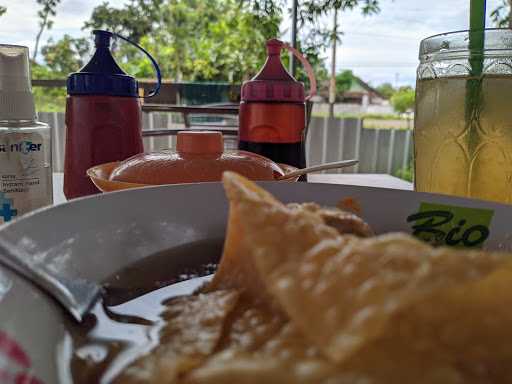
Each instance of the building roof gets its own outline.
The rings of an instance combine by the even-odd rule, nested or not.
[[[344,92],[343,96],[353,96],[351,97],[361,96],[365,94],[373,93],[376,96],[385,100],[387,97],[364,81],[360,78],[354,75],[354,80],[348,90]],[[321,85],[318,93],[323,96],[328,98],[329,92],[329,79]]]
[[[354,76],[354,80],[351,85],[351,87],[345,92],[348,93],[373,93],[377,96],[383,99],[387,99],[385,96],[376,89],[372,87],[367,83],[360,78],[356,76]]]

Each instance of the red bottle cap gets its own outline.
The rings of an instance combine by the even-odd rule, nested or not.
[[[275,39],[267,40],[267,51],[268,57],[263,67],[257,75],[250,80],[243,83],[241,91],[241,101],[272,101],[301,103],[305,102],[305,95],[304,84],[296,80],[287,72],[282,63],[280,57],[280,52],[284,45],[280,40]]]

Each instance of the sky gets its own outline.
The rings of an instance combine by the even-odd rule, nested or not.
[[[344,34],[341,44],[337,48],[337,70],[351,69],[357,75],[374,86],[386,82],[398,86],[414,84],[419,44],[422,39],[434,34],[468,28],[469,0],[381,0],[381,13],[365,18],[358,10],[343,12],[339,18],[340,27]],[[7,7],[7,13],[0,18],[0,43],[27,45],[32,50],[38,27],[37,11],[38,6],[35,0],[0,0],[0,5]],[[58,39],[66,33],[76,37],[82,36],[86,33],[80,29],[89,17],[94,7],[106,0],[61,0],[53,28],[43,34],[42,41],[46,42],[49,38]],[[487,0],[488,7],[487,18],[490,26],[490,13],[502,0]],[[285,32],[283,39],[289,38],[289,20],[285,20],[281,29]],[[112,6],[120,6],[127,0],[108,0]],[[325,56],[330,64],[330,51],[326,51]],[[326,22],[332,24],[331,18],[326,18]]]

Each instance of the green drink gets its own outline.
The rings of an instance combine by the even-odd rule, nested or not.
[[[485,45],[482,74],[478,77],[471,76],[467,32],[461,32],[436,36],[423,41],[420,56],[422,61],[418,71],[415,130],[414,134],[415,148],[415,186],[418,191],[441,193],[512,203],[512,30],[486,30],[485,35]],[[475,99],[468,101],[468,89],[472,91],[471,96]]]

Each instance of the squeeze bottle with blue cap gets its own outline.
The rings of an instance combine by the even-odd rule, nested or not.
[[[88,63],[78,72],[70,74],[67,81],[66,128],[67,129],[64,180],[64,193],[67,198],[73,198],[94,194],[99,192],[86,175],[86,171],[93,166],[109,162],[120,161],[139,153],[143,152],[141,110],[137,80],[123,71],[113,59],[110,49],[112,37],[118,37],[138,47],[149,57],[155,67],[158,77],[158,85],[151,95],[157,94],[160,83],[160,72],[154,59],[142,48],[121,36],[108,31],[94,30],[96,52]]]
[[[7,222],[35,209],[52,204],[53,199],[52,188],[51,149],[51,131],[49,125],[37,121],[33,95],[31,89],[28,48],[23,46],[9,45],[0,45],[0,223]]]

